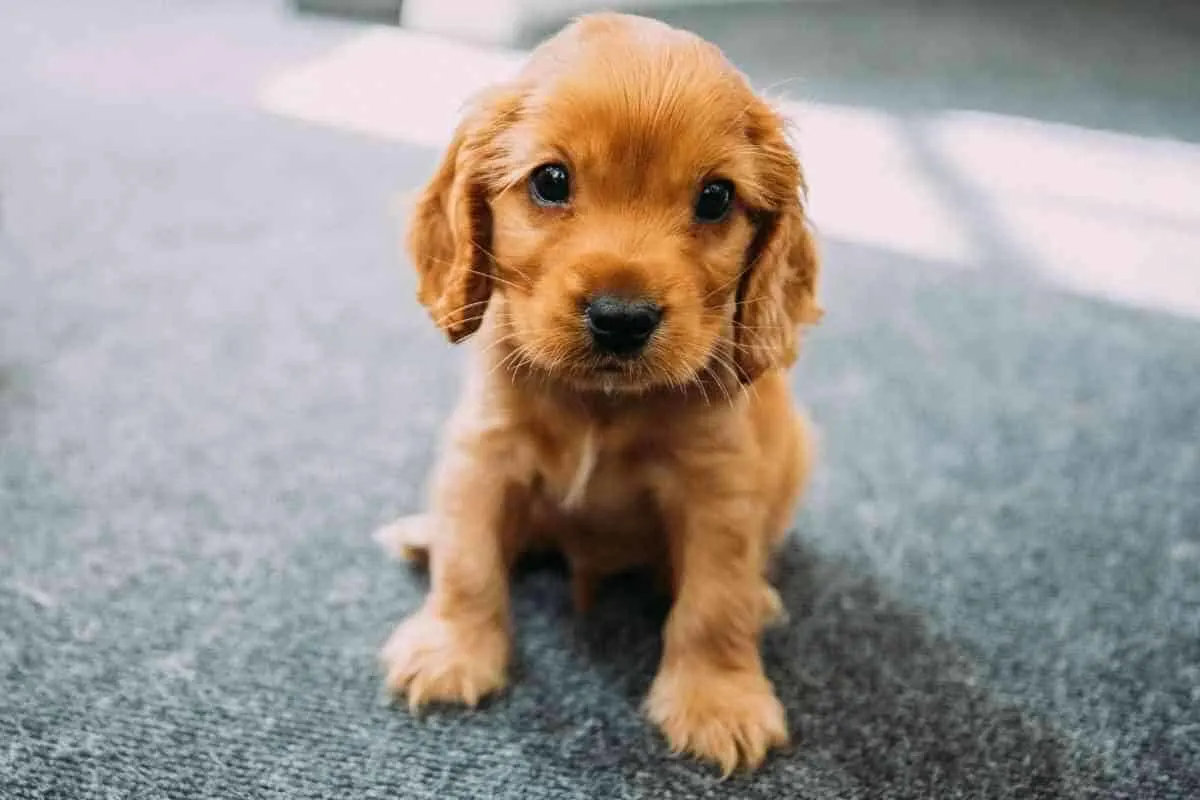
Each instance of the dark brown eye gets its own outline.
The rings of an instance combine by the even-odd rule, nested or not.
[[[529,187],[530,195],[534,202],[544,207],[561,207],[566,205],[570,198],[570,183],[568,171],[564,164],[557,163],[551,163],[540,166],[534,170],[529,179]]]
[[[727,215],[733,205],[734,189],[732,182],[722,179],[708,181],[703,185],[697,198],[694,210],[695,221],[702,223],[714,223],[722,221]]]

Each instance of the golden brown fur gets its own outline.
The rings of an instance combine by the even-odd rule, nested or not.
[[[759,632],[782,609],[765,576],[769,553],[789,525],[808,470],[809,440],[790,396],[785,371],[796,358],[799,328],[821,317],[816,299],[817,257],[802,205],[803,178],[778,117],[713,46],[690,34],[636,16],[603,14],[584,17],[539,48],[515,80],[486,92],[467,113],[438,169],[418,200],[408,243],[420,280],[419,297],[452,342],[474,335],[473,364],[459,405],[448,424],[426,514],[397,522],[384,531],[384,542],[411,557],[429,555],[431,591],[423,607],[400,625],[384,649],[388,686],[415,706],[430,701],[474,702],[504,684],[511,637],[507,575],[514,558],[535,547],[560,547],[572,568],[576,603],[586,609],[595,582],[616,571],[645,567],[657,572],[674,600],[665,628],[663,661],[646,698],[646,711],[673,747],[716,762],[727,772],[740,764],[759,765],[770,747],[787,741],[784,712],[759,662]],[[614,362],[591,349],[579,307],[598,291],[650,297],[663,308],[662,324],[639,357]],[[532,170],[549,160],[570,165],[572,194],[569,206],[548,208],[533,202],[526,184]],[[699,186],[713,175],[733,182],[735,209],[719,223],[700,224],[693,214]]]

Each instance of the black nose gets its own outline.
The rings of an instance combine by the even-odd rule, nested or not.
[[[587,327],[598,350],[605,353],[620,356],[631,356],[641,350],[658,326],[662,316],[661,308],[652,302],[641,300],[631,300],[611,295],[599,295],[588,301],[585,312]]]

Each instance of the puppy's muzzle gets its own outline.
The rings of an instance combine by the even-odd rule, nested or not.
[[[613,295],[599,295],[590,299],[585,308],[586,326],[596,350],[603,354],[626,358],[635,356],[641,352],[660,324],[662,317],[661,306],[646,300],[632,300]]]

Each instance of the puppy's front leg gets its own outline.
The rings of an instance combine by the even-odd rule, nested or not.
[[[689,501],[681,496],[665,515],[670,538],[675,599],[665,627],[663,658],[645,704],[649,717],[661,728],[672,748],[716,762],[727,775],[740,764],[757,767],[771,747],[788,741],[784,710],[763,670],[759,649],[759,634],[773,611],[763,576],[762,504],[751,498],[695,495]]]
[[[519,509],[520,490],[504,477],[504,471],[479,460],[456,461],[439,479],[430,518],[439,529],[431,536],[429,546],[431,589],[421,609],[400,624],[381,653],[387,671],[386,684],[391,693],[406,695],[413,709],[428,701],[459,702],[474,706],[479,699],[503,686],[510,648],[509,595],[504,543],[510,539]]]

